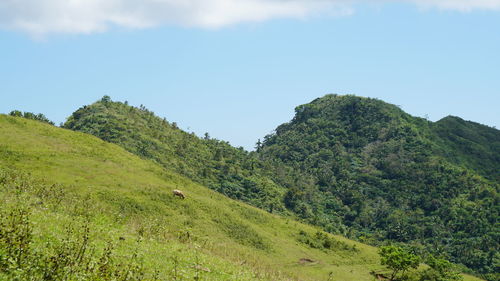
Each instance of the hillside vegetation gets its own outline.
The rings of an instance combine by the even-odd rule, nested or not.
[[[462,264],[492,280],[498,280],[500,254],[498,234],[500,230],[498,226],[499,211],[498,180],[500,131],[451,116],[435,123],[408,115],[397,107],[378,100],[351,96],[328,95],[296,108],[296,114],[292,121],[279,126],[273,134],[266,137],[259,154],[263,160],[277,161],[291,168],[293,172],[307,174],[300,182],[290,182],[290,175],[276,172],[275,182],[289,187],[284,199],[286,207],[305,218],[313,218],[323,213],[332,220],[331,229],[341,221],[347,226],[349,236],[375,244],[379,241],[396,241],[410,245],[421,253],[445,254],[454,262]]]
[[[437,138],[442,156],[454,163],[473,170],[486,178],[496,182],[500,182],[500,131],[496,129],[470,121],[466,121],[458,117],[453,116],[449,116],[440,120],[434,124],[433,130],[439,138]]]
[[[36,121],[0,115],[0,224],[0,280],[373,280],[371,270],[382,270],[376,248],[325,233],[316,228],[274,215],[231,199],[204,187],[174,172],[169,171],[151,161],[141,159],[119,147],[89,135],[62,129]],[[182,189],[188,197],[184,200],[172,196],[172,189]]]
[[[184,132],[173,123],[158,117],[142,106],[138,108],[130,106],[124,103],[111,101],[108,96],[91,105],[80,108],[71,115],[62,127],[94,135],[106,141],[117,144],[129,151],[144,158],[153,160],[162,166],[232,198],[244,201],[250,204],[275,213],[282,213],[286,211],[281,199],[286,190],[275,184],[271,178],[266,175],[266,169],[261,161],[242,149],[238,149],[231,146],[226,142],[211,138],[207,135],[202,139],[191,133]]]
[[[151,159],[168,169],[173,170],[210,188],[268,211],[298,218],[321,227],[328,232],[340,234],[375,245],[392,241],[409,246],[420,255],[441,255],[491,280],[498,280],[498,211],[499,130],[451,117],[435,123],[407,114],[397,107],[378,100],[349,96],[328,95],[296,108],[296,115],[291,122],[281,125],[258,146],[256,152],[248,152],[207,136],[203,139],[178,129],[176,125],[158,117],[142,106],[138,108],[111,101],[109,97],[79,109],[69,117],[64,127],[98,136],[144,158]]]

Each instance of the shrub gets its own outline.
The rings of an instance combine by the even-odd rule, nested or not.
[[[420,258],[417,256],[407,251],[400,247],[394,246],[385,246],[381,247],[379,253],[381,257],[381,264],[387,266],[392,272],[389,280],[395,280],[399,272],[404,276],[405,272],[411,268],[417,268],[420,262]]]
[[[456,281],[463,280],[462,276],[456,271],[453,264],[447,260],[441,258],[437,258],[431,255],[426,262],[429,266],[429,268],[422,272],[420,275],[419,281]]]

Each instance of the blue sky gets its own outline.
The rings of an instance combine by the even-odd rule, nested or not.
[[[500,1],[478,0],[475,5],[463,0],[449,0],[436,4],[428,0],[426,6],[412,4],[408,1],[369,4],[365,1],[320,1],[324,6],[311,6],[300,0],[281,1],[271,0],[236,0],[233,9],[213,8],[200,12],[196,3],[174,17],[163,11],[153,13],[143,6],[144,17],[135,17],[114,7],[89,6],[73,20],[51,20],[67,7],[51,7],[58,1],[38,0],[47,3],[43,8],[26,11],[14,5],[12,0],[0,5],[0,112],[7,113],[14,109],[43,113],[58,124],[80,106],[94,102],[104,95],[138,106],[142,104],[160,116],[200,135],[207,132],[213,137],[229,141],[233,145],[252,149],[257,139],[269,133],[278,125],[292,119],[294,107],[329,93],[350,94],[377,98],[398,105],[411,114],[436,120],[448,115],[455,115],[491,126],[500,126]],[[205,0],[218,3],[230,0]],[[110,14],[114,17],[95,16]],[[149,16],[155,20],[144,21]]]

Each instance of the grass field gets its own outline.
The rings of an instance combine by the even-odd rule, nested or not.
[[[375,280],[370,271],[382,271],[376,248],[321,232],[316,228],[274,215],[225,197],[161,167],[152,162],[141,159],[116,146],[89,135],[62,129],[35,121],[0,115],[0,194],[4,226],[12,225],[14,220],[31,229],[32,237],[28,246],[35,260],[39,256],[53,256],[65,249],[64,253],[77,252],[74,264],[82,264],[85,256],[98,274],[103,276],[102,270],[128,268],[130,278],[155,280]],[[184,200],[172,196],[172,189],[182,189],[188,197]],[[80,255],[81,248],[93,250]],[[465,280],[480,280],[466,275]],[[11,277],[0,275],[5,280]]]

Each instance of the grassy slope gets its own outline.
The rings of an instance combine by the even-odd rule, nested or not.
[[[104,97],[99,101],[80,108],[72,114],[64,125],[65,128],[93,135],[111,143],[118,144],[126,150],[143,158],[152,160],[166,168],[225,195],[231,198],[243,201],[259,208],[282,214],[286,212],[281,199],[286,189],[277,185],[262,164],[254,155],[248,153],[241,148],[234,148],[226,142],[211,138],[207,134],[204,139],[199,138],[193,133],[188,133],[179,129],[176,125],[156,116],[150,111],[142,106],[138,108],[119,102],[112,102],[109,97]]]
[[[251,280],[255,279],[272,280],[284,279],[285,274],[301,280],[326,280],[331,271],[336,280],[373,280],[368,271],[380,268],[375,248],[347,240],[341,237],[335,239],[357,247],[358,251],[338,250],[326,252],[310,248],[297,241],[299,230],[314,234],[317,229],[293,221],[289,221],[225,197],[176,174],[164,170],[151,162],[142,160],[119,147],[88,135],[58,128],[34,121],[1,115],[0,120],[0,167],[30,172],[35,180],[43,180],[44,184],[59,184],[62,191],[60,198],[34,207],[33,219],[39,240],[56,239],[62,235],[66,226],[79,223],[84,215],[90,217],[93,236],[97,241],[114,240],[121,236],[126,238],[118,248],[124,255],[134,247],[138,247],[147,268],[157,268],[162,276],[169,277],[176,256],[187,277],[194,274],[193,264],[197,258],[202,265],[211,269],[211,273],[204,273],[204,280]],[[172,197],[171,192],[175,187],[187,192],[188,199],[183,201]],[[1,197],[6,206],[14,199],[2,186]],[[300,265],[297,261],[302,258],[308,258],[318,262],[313,265]],[[145,238],[141,243],[134,242],[140,234]]]

